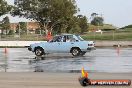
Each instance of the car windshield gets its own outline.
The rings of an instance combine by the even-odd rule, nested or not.
[[[76,35],[78,39],[78,40],[83,41],[85,40],[81,37],[82,36]]]

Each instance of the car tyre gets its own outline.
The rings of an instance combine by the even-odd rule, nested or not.
[[[41,48],[36,48],[35,51],[35,55],[38,56],[42,56],[44,54],[44,50]]]
[[[71,52],[73,56],[79,56],[80,54],[80,49],[76,48],[73,48]]]

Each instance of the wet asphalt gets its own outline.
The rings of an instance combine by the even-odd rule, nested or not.
[[[83,67],[90,72],[100,72],[119,73],[128,73],[132,72],[132,48],[122,48],[118,49],[113,47],[108,47],[104,48],[96,48],[96,50],[86,53],[87,54],[81,57],[74,57],[70,54],[59,54],[57,53],[45,55],[44,57],[37,57],[31,52],[26,49],[28,48],[9,48],[7,49],[7,53],[5,53],[5,49],[4,48],[0,48],[0,72],[63,72],[61,73],[66,72],[80,72],[81,68]]]

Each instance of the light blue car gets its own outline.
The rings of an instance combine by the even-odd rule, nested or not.
[[[96,48],[93,46],[95,45],[93,41],[86,41],[83,39],[78,35],[70,34],[61,34],[63,35],[58,35],[56,36],[51,40],[47,42],[43,42],[39,43],[31,44],[29,48],[27,49],[30,51],[34,52],[36,56],[40,56],[51,53],[70,53],[74,56],[81,56],[85,55],[85,53],[90,51]]]

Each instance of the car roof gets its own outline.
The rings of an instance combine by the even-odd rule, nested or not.
[[[63,35],[74,35],[74,34],[62,33],[64,34],[60,34]]]
[[[76,35],[74,34],[62,33],[64,34],[54,35],[57,36],[66,36],[70,35],[71,36]]]

